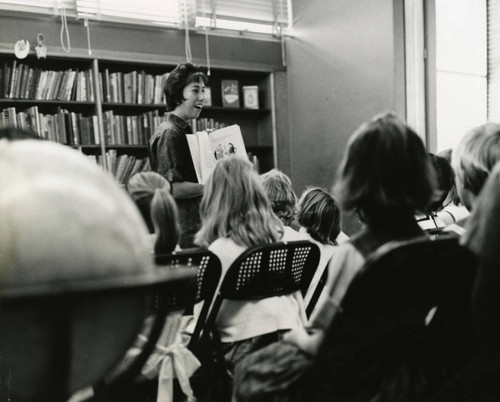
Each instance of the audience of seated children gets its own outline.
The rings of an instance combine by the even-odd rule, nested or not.
[[[136,204],[146,223],[150,234],[151,248],[151,252],[157,254],[165,254],[170,253],[176,248],[180,233],[176,203],[171,194],[171,187],[169,182],[162,176],[155,172],[140,172],[131,177],[127,185],[127,191]]]
[[[237,400],[250,400],[252,396],[261,395],[286,387],[286,383],[297,377],[292,371],[301,371],[308,365],[296,362],[292,365],[287,364],[296,356],[296,360],[306,359],[305,355],[314,356],[335,314],[341,307],[343,297],[352,279],[363,266],[368,255],[387,242],[426,236],[413,217],[419,212],[427,213],[434,197],[436,178],[430,159],[420,138],[416,133],[393,114],[387,113],[376,117],[361,126],[351,138],[341,164],[335,188],[342,208],[347,211],[355,210],[363,224],[362,230],[349,241],[340,246],[333,256],[328,283],[329,298],[319,309],[307,331],[302,328],[295,329],[284,336],[285,344],[274,344],[249,356],[239,364],[236,370],[235,395]],[[274,378],[259,378],[260,368],[275,373]],[[285,347],[287,359],[278,359]],[[278,361],[286,363],[280,368]],[[265,389],[260,385],[267,381]],[[275,365],[274,369],[269,369],[269,365]]]
[[[296,220],[297,218],[297,196],[293,190],[290,178],[278,169],[273,169],[260,176],[262,185],[271,204],[273,212],[282,222],[284,226],[284,235],[290,240],[305,240],[304,236],[298,233],[299,225]]]
[[[488,177],[489,173],[500,159],[500,124],[492,123],[488,123],[473,129],[463,137],[454,151],[452,157],[452,163],[455,173],[455,180],[458,194],[462,202],[469,211],[474,210],[474,203]],[[466,219],[463,219],[456,224],[460,227],[464,226]]]
[[[340,208],[336,201],[329,193],[322,189],[313,187],[306,190],[302,195],[299,202],[298,222],[301,226],[299,231],[306,239],[318,245],[321,253],[317,270],[312,279],[308,290],[304,298],[305,305],[308,305],[322,275],[324,270],[332,259],[338,245],[348,240],[348,237],[341,231],[340,220]],[[317,300],[317,305],[321,305],[326,295],[324,291],[321,297]]]
[[[257,174],[249,161],[232,155],[218,162],[206,185],[200,208],[202,226],[196,237],[196,241],[199,245],[208,247],[221,261],[223,278],[232,262],[249,247],[276,242],[282,239],[283,225],[273,212]],[[225,300],[220,309],[216,323],[223,346],[226,360],[231,367],[247,354],[280,338],[282,333],[291,329],[301,328],[305,320],[303,301],[299,291],[292,295],[279,296],[253,301],[235,301]],[[195,305],[195,316],[198,309]]]

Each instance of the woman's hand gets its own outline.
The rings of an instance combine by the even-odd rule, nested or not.
[[[314,356],[317,352],[320,345],[324,337],[324,331],[321,329],[308,330],[311,332],[309,332],[304,328],[298,328],[290,331],[283,336],[283,341],[294,345],[308,354]]]

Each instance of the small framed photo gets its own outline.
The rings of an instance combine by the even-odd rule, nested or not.
[[[239,96],[239,84],[237,80],[221,80],[222,105],[225,107],[238,108],[240,107]]]

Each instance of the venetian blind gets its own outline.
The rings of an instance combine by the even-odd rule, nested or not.
[[[489,0],[487,6],[487,12],[488,18],[487,22],[488,28],[488,85],[488,120],[500,122],[500,0]]]

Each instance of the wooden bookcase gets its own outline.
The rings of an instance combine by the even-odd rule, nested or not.
[[[128,157],[137,165],[141,159],[147,165],[148,148],[147,143],[155,127],[160,121],[166,109],[162,89],[162,78],[174,68],[175,64],[106,59],[102,58],[53,56],[39,60],[31,54],[25,60],[19,60],[10,54],[0,54],[0,126],[11,124],[10,120],[15,119],[17,126],[33,129],[45,138],[75,147],[94,159],[106,169],[116,174],[121,162]],[[267,171],[276,165],[273,147],[275,136],[273,100],[272,72],[212,67],[208,85],[211,91],[212,106],[205,106],[197,122],[192,123],[194,131],[202,125],[220,123],[227,125],[236,124],[240,125],[249,157],[257,161],[260,172]],[[221,80],[238,80],[240,107],[235,108],[222,107]],[[243,85],[259,86],[259,109],[247,109],[243,107]],[[126,175],[119,181],[126,181]],[[152,85],[152,92],[147,90]]]

